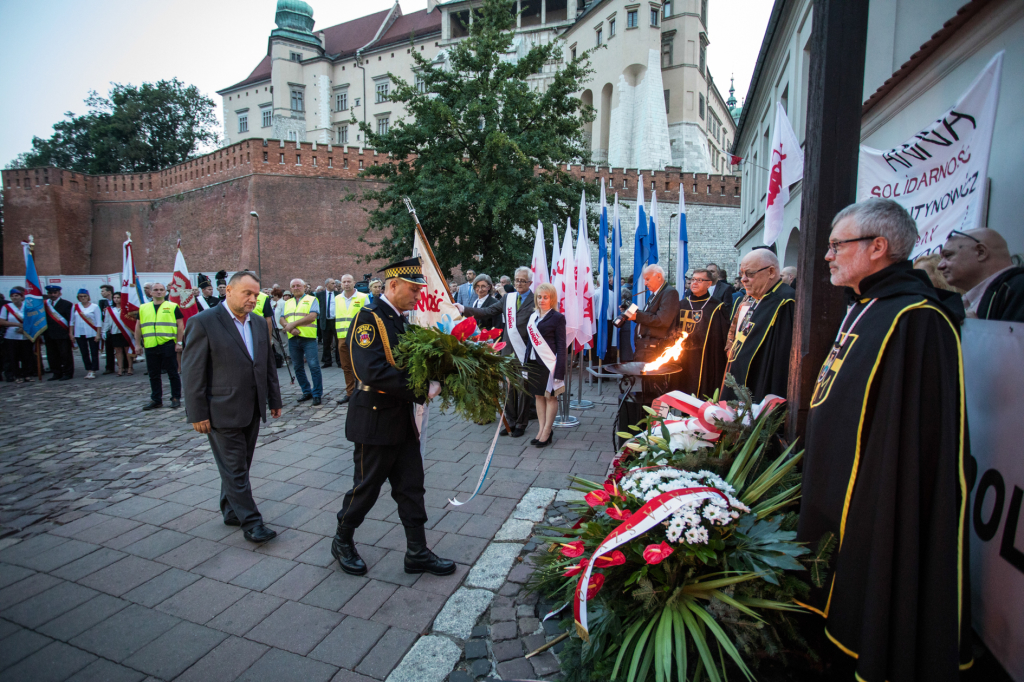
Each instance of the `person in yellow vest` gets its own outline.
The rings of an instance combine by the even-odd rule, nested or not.
[[[273,339],[274,317],[274,312],[271,297],[266,293],[261,291],[258,295],[256,304],[253,311],[254,313],[263,317],[267,327],[269,338]]]
[[[285,323],[283,329],[287,335],[289,351],[297,380],[302,391],[302,396],[297,400],[301,403],[312,399],[312,406],[320,406],[322,398],[322,378],[318,355],[316,319],[320,313],[319,304],[315,296],[306,293],[306,283],[301,279],[295,278],[289,284],[294,297],[286,303],[281,320]],[[313,383],[311,389],[303,364],[308,364]]]
[[[145,355],[151,388],[150,402],[141,409],[150,410],[162,407],[162,394],[161,371],[166,371],[170,383],[172,408],[180,408],[181,388],[177,354],[181,351],[184,328],[183,314],[177,304],[165,300],[167,291],[165,286],[160,282],[152,284],[151,291],[153,300],[140,306],[134,335],[136,348],[144,347]]]
[[[339,364],[343,370],[346,384],[346,395],[336,401],[339,405],[347,403],[350,399],[356,387],[356,380],[352,365],[347,339],[349,328],[363,306],[369,304],[369,295],[356,291],[354,277],[350,274],[344,274],[341,279],[342,292],[332,298],[333,309],[331,313],[335,321],[335,330],[337,338]]]

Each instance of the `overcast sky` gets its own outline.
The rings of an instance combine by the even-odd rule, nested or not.
[[[86,113],[83,101],[91,89],[107,95],[111,82],[138,84],[176,77],[195,86],[214,99],[220,116],[220,99],[214,92],[245,78],[266,53],[268,36],[274,25],[275,0],[107,0],[103,3],[66,0],[0,0],[0,92],[7,92],[8,104],[0,110],[0,167],[31,147],[32,136],[50,137],[53,125],[67,112]],[[745,95],[771,9],[772,0],[710,0],[708,63],[723,96],[728,98],[729,76],[735,73],[737,100]],[[315,31],[389,7],[392,0],[308,0],[314,9]],[[427,0],[401,0],[402,10],[407,13],[425,8]]]

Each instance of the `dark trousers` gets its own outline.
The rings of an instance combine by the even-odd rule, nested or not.
[[[525,430],[530,420],[530,407],[529,403],[535,403],[534,397],[525,395],[513,389],[509,389],[506,399],[504,411],[505,417],[511,427],[516,430]]]
[[[378,498],[383,483],[388,480],[391,485],[391,494],[398,506],[399,515],[403,525],[408,530],[422,529],[427,520],[424,499],[424,474],[418,438],[410,438],[398,445],[376,445],[354,444],[354,458],[353,488],[345,494],[342,508],[337,515],[339,526],[353,529],[359,526]]]
[[[350,350],[346,339],[339,339],[338,359],[339,365],[343,370],[346,384],[346,395],[351,396],[355,390],[357,382],[355,376],[351,360]]]
[[[108,338],[105,343],[105,371],[114,372],[115,370],[115,352],[113,346]]]
[[[332,358],[336,359],[340,367],[340,359],[338,356],[337,342],[334,319],[328,319],[323,322],[324,326],[322,330],[323,346],[321,366],[332,366]]]
[[[161,371],[166,372],[169,379],[172,400],[181,398],[181,382],[178,370],[178,362],[174,342],[167,342],[154,347],[145,349],[145,355],[151,388],[151,402],[162,403],[162,392]]]
[[[98,344],[94,337],[80,336],[76,339],[82,356],[84,367],[87,372],[92,371],[94,372],[99,370],[99,355]]]
[[[36,365],[33,350],[34,343],[26,339],[22,340],[4,339],[3,343],[4,357],[4,364],[3,368],[5,377],[9,380],[20,378],[28,378],[34,376],[36,372]]]
[[[221,477],[220,509],[224,519],[228,520],[234,517],[238,519],[243,530],[251,530],[262,522],[262,518],[253,499],[249,475],[259,430],[260,416],[255,409],[250,424],[242,428],[212,428],[208,436],[214,458]]]
[[[45,340],[47,356],[51,371],[56,379],[65,376],[71,378],[74,374],[73,350],[70,338],[66,338],[52,339],[48,337]]]

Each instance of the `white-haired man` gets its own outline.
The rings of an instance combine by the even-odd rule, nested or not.
[[[527,352],[529,348],[528,324],[534,309],[534,296],[530,289],[532,281],[532,270],[526,266],[516,269],[514,279],[515,291],[500,296],[497,302],[489,306],[478,308],[456,303],[457,308],[464,315],[486,320],[502,319],[503,339],[506,345],[502,354],[515,354],[521,365],[525,367]],[[514,390],[510,390],[505,408],[505,415],[508,423],[514,425],[511,435],[507,430],[500,430],[502,436],[523,437],[529,421],[529,411],[526,396]]]
[[[749,389],[755,403],[770,394],[785,397],[787,392],[790,355],[795,306],[794,302],[795,290],[781,280],[780,266],[777,256],[766,248],[757,248],[744,256],[740,264],[741,281],[752,302],[736,313],[739,317],[725,372],[732,375],[739,384]],[[733,390],[725,386],[723,381],[722,399],[731,400],[738,398]]]
[[[805,605],[825,620],[818,650],[836,659],[830,679],[858,679],[897,682],[921,680],[954,682],[971,660],[970,599],[967,566],[964,397],[957,316],[942,303],[947,293],[935,290],[924,271],[914,269],[908,258],[919,234],[913,219],[897,202],[884,199],[871,199],[846,207],[833,220],[827,257],[833,285],[847,287],[852,301],[816,381],[806,425],[803,480],[798,539],[813,547],[830,533],[838,542],[827,584],[811,591]]]
[[[637,323],[635,341],[635,360],[648,362],[655,359],[669,346],[675,342],[680,307],[679,294],[677,290],[667,284],[664,269],[656,263],[645,267],[642,272],[643,282],[649,292],[644,310],[638,310],[629,318]],[[649,402],[668,391],[669,384],[666,378],[658,378],[644,379],[644,401]]]

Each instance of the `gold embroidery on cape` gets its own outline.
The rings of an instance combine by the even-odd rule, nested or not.
[[[384,346],[386,358],[390,365],[397,368],[390,345],[387,333],[383,324],[383,321],[375,312],[369,311],[374,318]]]

